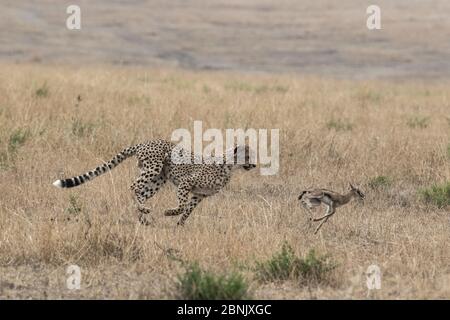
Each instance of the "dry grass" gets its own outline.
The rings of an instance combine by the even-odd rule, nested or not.
[[[238,270],[247,278],[253,298],[367,298],[364,271],[371,264],[378,264],[383,272],[382,289],[368,296],[374,298],[450,298],[449,211],[422,201],[418,193],[422,188],[450,181],[450,169],[447,148],[450,141],[450,127],[446,118],[450,105],[450,83],[392,82],[359,82],[283,76],[246,75],[230,73],[193,73],[174,70],[155,70],[90,67],[83,69],[58,67],[3,65],[0,79],[0,298],[69,298],[173,298],[177,273],[183,269],[180,263],[166,255],[160,247],[167,249],[185,261],[198,261],[201,266],[214,271]],[[175,204],[174,188],[168,185],[147,204],[154,209],[155,227],[144,227],[138,224],[128,187],[137,173],[134,161],[128,161],[107,175],[76,189],[60,191],[50,184],[54,179],[83,172],[108,159],[123,147],[151,138],[169,138],[172,131],[181,127],[192,129],[193,120],[204,120],[204,127],[227,128],[280,128],[281,170],[277,176],[263,177],[256,171],[237,174],[224,192],[206,200],[194,212],[183,229],[175,229],[176,218],[163,217],[163,210]],[[252,270],[257,262],[269,259],[286,240],[298,255],[304,255],[311,249],[330,256],[338,265],[333,271],[334,283],[304,286],[294,281],[259,283]],[[356,203],[342,207],[315,237],[307,223],[307,216],[296,201],[298,193],[306,187],[326,187],[344,191],[349,181],[359,184],[368,196],[363,206]],[[65,288],[65,267],[77,263],[82,269],[82,290],[70,291]],[[428,119],[425,127],[408,125],[411,118]]]

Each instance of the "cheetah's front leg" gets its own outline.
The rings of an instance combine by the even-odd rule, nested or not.
[[[182,215],[182,216],[178,222],[177,225],[181,226],[184,225],[185,220],[187,219],[192,212],[195,207],[206,197],[205,195],[195,194],[194,194],[191,199],[191,200],[185,209]]]

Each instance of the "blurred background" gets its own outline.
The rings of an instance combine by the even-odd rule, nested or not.
[[[0,0],[0,62],[58,64],[104,64],[143,65],[153,67],[178,67],[190,69],[235,70],[250,72],[273,72],[315,74],[357,78],[408,77],[448,77],[450,73],[450,0],[316,0],[312,1],[300,0],[129,0],[64,1],[47,0]],[[67,30],[66,25],[66,8],[73,3],[81,8],[81,30]],[[380,6],[382,30],[368,30],[366,26],[367,15],[366,10],[371,3]]]

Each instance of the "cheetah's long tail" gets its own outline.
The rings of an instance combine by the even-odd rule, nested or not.
[[[95,170],[89,171],[81,175],[66,179],[60,180],[56,180],[53,185],[60,188],[70,188],[78,186],[91,180],[111,170],[121,163],[121,162],[135,154],[137,150],[137,146],[133,146],[123,150],[120,152],[110,160],[102,165],[98,166]]]

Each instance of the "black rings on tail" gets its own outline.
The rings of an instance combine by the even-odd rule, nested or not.
[[[133,146],[125,149],[120,152],[110,160],[102,165],[91,171],[89,171],[81,175],[70,178],[69,179],[57,180],[52,184],[55,186],[61,188],[70,188],[78,186],[91,180],[114,168],[127,158],[133,156],[137,150],[137,146]]]

